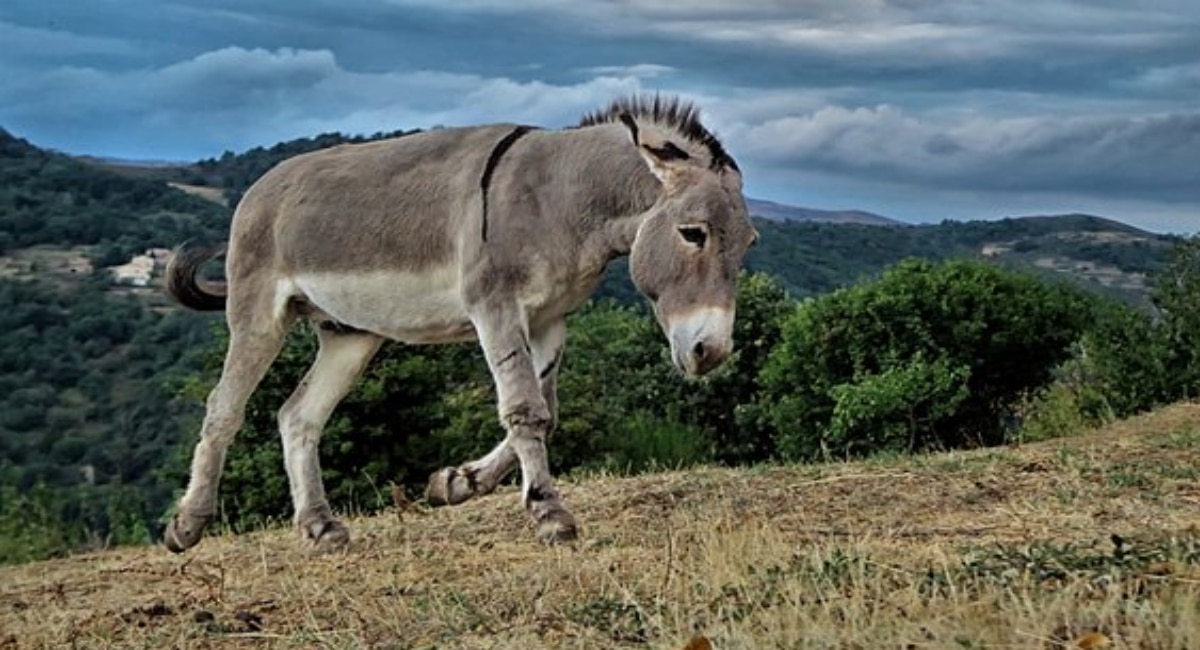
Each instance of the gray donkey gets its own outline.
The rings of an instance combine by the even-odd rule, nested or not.
[[[757,238],[744,202],[740,170],[718,140],[701,124],[695,105],[659,95],[627,97],[584,117],[577,127],[552,131],[511,124],[441,129],[389,140],[336,147],[291,158],[269,171],[246,192],[233,218],[229,243],[216,248],[180,247],[168,269],[167,290],[187,308],[226,311],[230,340],[220,380],[211,392],[186,491],[164,535],[167,548],[179,553],[197,544],[216,511],[217,487],[228,447],[242,424],[247,400],[277,356],[289,327],[301,317],[314,323],[320,345],[314,364],[278,414],[297,528],[319,550],[337,550],[349,541],[349,529],[332,514],[321,479],[317,451],[324,424],[386,338],[417,345],[478,339],[497,387],[499,416],[507,435],[486,457],[433,473],[425,494],[432,505],[456,504],[490,492],[519,463],[522,477],[522,500],[543,542],[565,541],[577,536],[577,523],[554,486],[544,446],[557,418],[556,378],[566,334],[565,317],[589,297],[611,259],[628,254],[633,283],[648,299],[669,342],[674,366],[691,375],[707,374],[731,353],[737,277],[744,254]],[[224,287],[197,280],[200,265],[224,253],[227,279]]]

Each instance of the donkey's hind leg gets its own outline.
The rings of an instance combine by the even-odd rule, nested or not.
[[[281,349],[290,316],[273,314],[266,310],[258,312],[238,309],[234,303],[229,310],[230,339],[221,376],[216,386],[209,394],[200,439],[195,447],[187,489],[164,533],[164,542],[168,549],[177,553],[185,551],[199,542],[205,529],[215,516],[218,486],[228,448],[243,422],[246,403]]]
[[[316,359],[301,383],[279,411],[279,424],[284,447],[285,463],[295,510],[295,523],[302,536],[312,542],[318,551],[332,551],[344,547],[349,540],[349,529],[332,515],[321,479],[318,454],[319,439],[326,422],[338,404],[350,390],[380,346],[382,339],[375,335],[356,331],[346,332],[318,326],[319,348]]]

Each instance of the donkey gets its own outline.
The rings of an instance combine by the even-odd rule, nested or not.
[[[320,476],[317,441],[327,420],[386,338],[417,345],[478,339],[494,380],[505,439],[482,458],[432,473],[425,495],[432,505],[453,505],[490,492],[519,464],[522,500],[541,541],[551,543],[575,539],[578,525],[554,485],[544,446],[557,418],[556,378],[566,334],[565,317],[588,298],[612,259],[629,254],[632,281],[648,299],[669,343],[674,366],[686,374],[702,376],[731,354],[736,284],[743,257],[757,237],[746,208],[738,165],[700,121],[697,107],[676,97],[628,96],[583,117],[578,126],[555,131],[511,124],[441,129],[393,139],[330,148],[294,157],[275,166],[249,189],[236,209],[227,246],[180,246],[167,269],[167,290],[179,303],[197,310],[225,310],[230,337],[221,377],[209,396],[186,490],[165,533],[165,546],[177,553],[196,545],[215,514],[218,483],[228,448],[242,423],[247,400],[279,353],[287,331],[299,318],[312,322],[320,345],[314,363],[278,414],[297,530],[318,551],[338,550],[349,542],[349,529],[332,514]],[[225,286],[198,280],[200,265],[224,254]]]

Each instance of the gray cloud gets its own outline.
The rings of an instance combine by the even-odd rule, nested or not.
[[[580,70],[583,74],[590,75],[615,76],[645,78],[653,78],[666,76],[676,72],[676,68],[670,66],[648,63],[639,63],[634,65],[616,66],[612,65],[587,67]]]
[[[99,0],[70,10],[33,0],[15,0],[0,8],[0,76],[0,124],[39,143],[79,153],[156,158],[198,158],[329,130],[359,132],[505,120],[561,126],[618,95],[645,89],[678,92],[695,99],[747,171],[748,187],[784,201],[830,201],[887,212],[889,204],[918,216],[923,200],[933,214],[955,200],[968,217],[1006,204],[1036,206],[1031,195],[1090,207],[1110,205],[1200,225],[1200,186],[1191,170],[1200,168],[1200,19],[1191,0],[1148,0],[1135,6],[1108,0],[1016,0],[1004,4],[975,0],[698,0],[622,0],[580,3],[569,0],[346,0],[340,3],[220,0]]]
[[[164,139],[181,148],[202,151],[205,155],[329,131],[368,133],[383,130],[504,120],[560,125],[576,121],[582,113],[602,105],[615,96],[641,90],[640,76],[655,68],[613,69],[626,75],[598,75],[574,84],[554,84],[433,71],[359,73],[342,68],[332,51],[283,49],[274,51],[228,47],[160,68],[113,73],[90,68],[64,67],[40,77],[25,79],[14,94],[24,99],[6,108],[11,116],[65,123],[92,121],[116,126],[90,135],[95,146],[104,147],[108,138],[134,132],[154,143]],[[169,150],[143,152],[153,157],[180,157]]]
[[[779,118],[734,128],[730,134],[748,151],[765,163],[809,170],[835,170],[859,176],[956,189],[1081,191],[1178,200],[1200,200],[1200,112],[1142,116],[1015,117],[998,119],[982,115],[942,118],[936,115],[917,116],[887,105],[867,108],[824,107],[809,114]]]
[[[0,20],[0,41],[5,44],[5,58],[11,60],[37,61],[46,60],[59,60],[83,57],[112,56],[128,56],[136,53],[136,48],[129,42],[119,39],[106,37],[81,35],[58,30],[18,25]]]

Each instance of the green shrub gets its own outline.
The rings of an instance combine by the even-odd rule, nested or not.
[[[621,422],[622,435],[612,440],[613,447],[604,453],[599,461],[583,462],[585,469],[594,467],[619,473],[636,473],[660,469],[677,469],[701,464],[712,460],[712,444],[704,431],[682,423],[661,419],[645,413],[637,413]]]
[[[1156,308],[1152,314],[1116,302],[1097,300],[1092,312],[1091,322],[1083,338],[1081,356],[1089,374],[1089,380],[1115,416],[1123,417],[1170,403],[1200,395],[1200,235],[1179,242],[1174,249],[1169,266],[1154,278],[1151,298]]]
[[[840,457],[889,450],[908,450],[997,444],[1005,440],[1008,419],[1024,395],[1050,384],[1055,366],[1066,359],[1086,320],[1085,301],[1077,291],[972,261],[954,261],[937,264],[914,260],[901,263],[873,281],[805,302],[783,325],[782,337],[761,374],[760,410],[774,429],[780,451],[789,459],[808,459],[830,454]]]
[[[1111,410],[1106,408],[1102,399],[1091,386],[1080,386],[1061,379],[1029,397],[1021,410],[1023,414],[1019,432],[1020,442],[1035,442],[1074,435],[1113,419]]]

